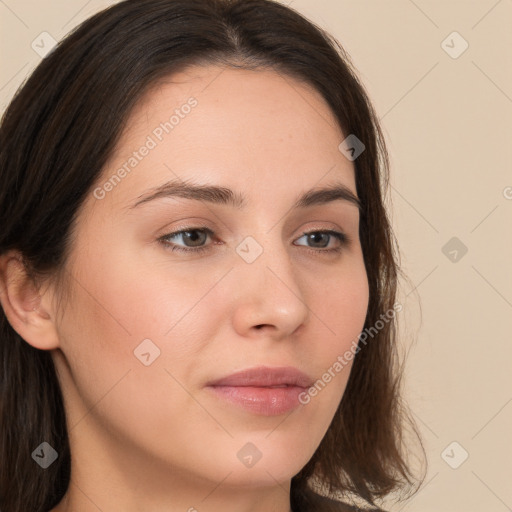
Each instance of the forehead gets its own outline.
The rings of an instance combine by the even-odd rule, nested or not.
[[[131,112],[118,144],[107,165],[110,173],[128,162],[132,154],[145,146],[150,147],[129,171],[129,179],[124,180],[122,188],[125,194],[131,195],[174,178],[212,182],[212,174],[216,182],[226,184],[238,189],[247,188],[262,192],[269,189],[286,192],[290,187],[309,188],[324,180],[342,181],[355,192],[353,164],[343,156],[338,147],[344,137],[331,110],[317,90],[286,75],[268,69],[244,70],[216,66],[194,67],[165,78],[152,86]]]

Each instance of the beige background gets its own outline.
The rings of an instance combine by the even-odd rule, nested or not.
[[[403,268],[412,282],[401,285],[401,299],[406,307],[401,315],[403,344],[410,349],[406,375],[407,397],[423,434],[429,465],[423,488],[409,503],[390,506],[391,510],[417,512],[504,512],[512,509],[512,362],[512,0],[351,0],[296,0],[286,2],[332,33],[349,52],[372,99],[382,123],[391,155],[392,185],[389,196],[392,219],[401,250]],[[58,41],[79,22],[113,2],[94,0],[0,0],[1,35],[0,106],[2,112],[21,82],[41,60],[30,44],[45,30]],[[469,250],[463,255],[457,245],[446,245],[454,237]],[[470,455],[456,470],[451,467],[460,463],[465,451]],[[465,41],[470,46],[459,56]]]

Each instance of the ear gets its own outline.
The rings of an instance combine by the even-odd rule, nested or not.
[[[0,302],[7,318],[14,330],[29,344],[35,348],[43,350],[51,350],[59,347],[59,342],[54,321],[56,317],[51,309],[51,289],[41,296],[38,287],[31,276],[27,272],[20,253],[14,250],[0,256]]]

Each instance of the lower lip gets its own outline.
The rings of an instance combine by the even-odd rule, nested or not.
[[[259,415],[272,416],[283,414],[292,410],[300,405],[299,399],[299,395],[308,389],[296,386],[276,388],[243,386],[209,386],[209,389],[213,390],[218,397]]]

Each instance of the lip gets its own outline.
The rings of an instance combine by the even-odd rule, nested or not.
[[[261,366],[240,371],[208,383],[205,387],[213,392],[216,397],[256,414],[268,416],[273,416],[286,413],[301,405],[298,398],[301,393],[311,386],[313,381],[308,375],[293,367],[269,367]]]

